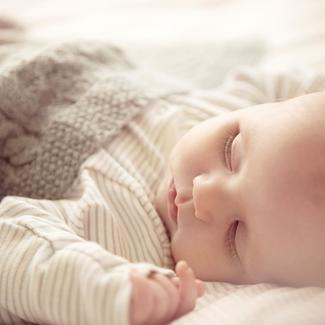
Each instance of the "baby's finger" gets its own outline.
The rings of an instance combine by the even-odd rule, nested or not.
[[[204,295],[205,289],[205,283],[202,281],[198,279],[195,279],[195,281],[197,292],[197,296],[200,297]],[[177,287],[175,288],[179,288],[180,279],[178,277],[174,277],[171,279],[174,284]]]
[[[204,295],[205,289],[205,283],[202,281],[198,279],[195,280],[195,281],[197,292],[197,297],[200,297]],[[174,277],[171,279],[173,283],[176,287],[177,288],[179,288],[180,279],[178,277]]]
[[[178,317],[194,309],[197,296],[197,291],[195,281],[195,277],[193,271],[188,266],[186,262],[180,260],[176,267],[176,271],[177,275],[180,279],[179,288],[179,304],[178,309],[176,315]]]
[[[177,288],[179,288],[180,279],[178,277],[174,277],[171,279],[173,283],[176,287]]]

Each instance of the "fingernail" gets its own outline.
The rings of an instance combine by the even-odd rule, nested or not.
[[[186,262],[187,261],[182,260],[178,262],[177,265],[178,268],[183,268],[181,267],[185,268],[188,268],[188,266]]]
[[[187,262],[183,260],[182,262],[183,262],[184,267],[187,267],[188,269],[188,266]]]

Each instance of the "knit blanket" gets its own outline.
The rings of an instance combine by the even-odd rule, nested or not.
[[[115,136],[129,121],[148,107],[153,100],[159,99],[165,90],[141,74],[119,49],[103,43],[79,43],[77,44],[62,44],[45,48],[31,47],[27,50],[22,44],[17,48],[4,48],[5,55],[1,55],[0,76],[0,199],[6,195],[13,195],[37,198],[57,199],[62,198],[77,176],[81,164],[90,155]]]

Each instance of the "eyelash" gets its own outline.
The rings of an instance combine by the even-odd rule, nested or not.
[[[227,229],[226,240],[226,246],[230,253],[233,258],[239,258],[235,243],[236,234],[239,223],[238,219],[237,221],[236,219],[230,226],[228,230]]]
[[[230,135],[229,132],[224,139],[223,152],[224,162],[227,168],[231,171],[232,171],[231,159],[230,155],[231,153],[231,149],[233,141],[238,134],[239,132],[238,128],[236,128],[235,131],[231,131]],[[230,156],[230,160],[229,158]]]

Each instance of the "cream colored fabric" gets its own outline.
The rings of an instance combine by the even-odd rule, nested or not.
[[[295,71],[289,74],[269,74],[263,71],[256,72],[243,69],[232,74],[218,90],[173,96],[166,100],[158,102],[143,115],[126,126],[119,137],[87,159],[81,168],[79,176],[64,199],[57,201],[36,200],[17,197],[6,197],[0,205],[0,323],[11,324],[22,324],[23,320],[41,324],[128,324],[128,317],[131,288],[128,279],[128,270],[136,268],[145,273],[153,270],[172,275],[168,269],[173,267],[166,232],[152,204],[155,191],[158,185],[168,156],[178,136],[199,122],[214,115],[257,104],[279,100],[318,90],[325,89],[325,76],[307,72]],[[173,323],[180,324],[319,324],[324,318],[325,290],[316,288],[297,289],[272,287],[268,285],[244,286],[236,287],[231,284],[209,284],[206,295],[200,299],[196,310]]]

